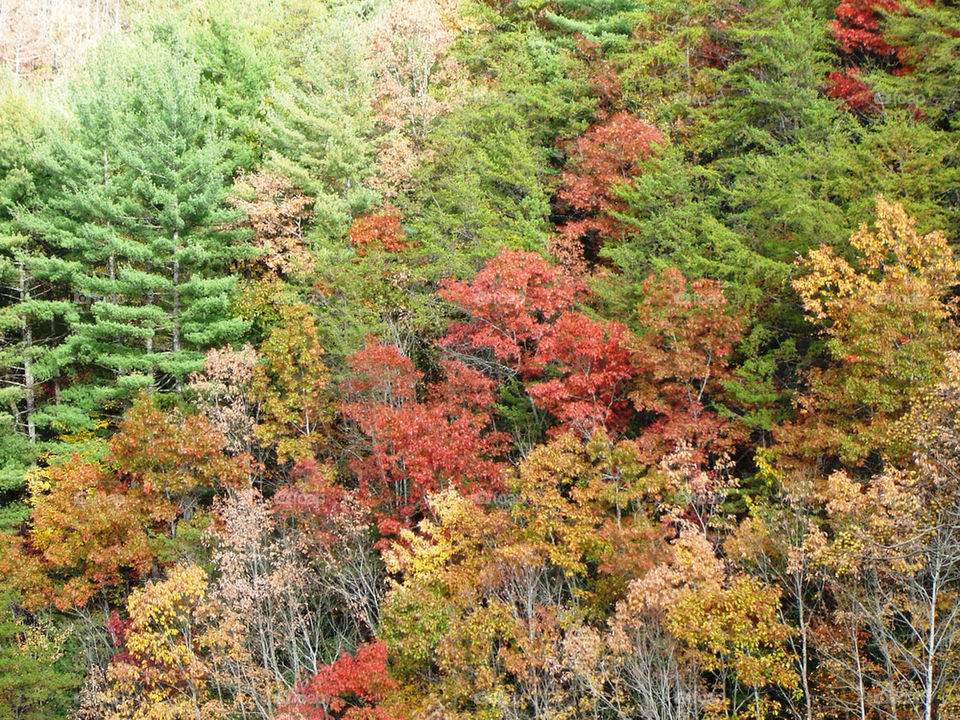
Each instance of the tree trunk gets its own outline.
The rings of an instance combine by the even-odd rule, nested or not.
[[[176,255],[179,249],[179,232],[175,231],[173,236],[174,244],[173,273],[172,308],[172,350],[175,356],[181,350],[181,343],[179,317],[181,308],[179,287],[180,281],[180,266],[178,257]],[[176,381],[176,391],[182,394],[183,390],[183,384],[182,377],[177,376]]]
[[[31,443],[36,443],[36,429],[34,421],[35,405],[35,380],[32,367],[32,348],[33,342],[32,329],[26,313],[20,313],[21,324],[21,337],[23,345],[23,362],[24,386],[26,406],[26,420],[27,434]],[[19,288],[20,302],[24,303],[30,301],[30,295],[28,283],[24,266],[22,261],[19,265]]]

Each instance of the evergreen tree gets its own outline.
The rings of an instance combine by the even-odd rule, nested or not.
[[[551,173],[545,148],[539,148],[510,103],[485,101],[482,96],[442,120],[427,143],[436,159],[417,172],[420,187],[399,202],[410,226],[409,238],[418,244],[415,253],[430,280],[473,272],[502,247],[545,251],[549,234],[550,199],[547,182]]]
[[[65,353],[72,366],[70,379],[63,392],[66,406],[80,409],[83,416],[105,410],[118,410],[110,402],[124,395],[117,383],[130,389],[150,384],[150,362],[142,356],[147,342],[163,318],[156,309],[138,302],[137,288],[123,277],[127,269],[145,259],[142,246],[131,238],[126,223],[129,208],[125,206],[129,172],[121,160],[124,106],[133,80],[122,51],[99,56],[72,88],[71,121],[53,136],[38,161],[54,182],[41,200],[18,212],[17,228],[52,245],[61,256],[70,258],[77,266],[71,280],[72,299],[77,307]]]
[[[234,165],[248,169],[262,161],[264,149],[261,124],[262,116],[262,103],[268,84],[275,75],[278,62],[274,48],[254,45],[254,28],[228,14],[234,8],[224,5],[218,14],[215,8],[188,37],[188,51],[199,67],[200,77],[199,92],[213,103],[217,126],[221,128],[228,145],[227,153]]]
[[[555,4],[557,12],[550,10],[544,10],[545,17],[556,27],[565,32],[578,34],[595,43],[616,43],[629,36],[633,28],[636,14],[644,5],[634,0],[561,0]]]
[[[243,319],[229,316],[228,297],[237,279],[229,273],[231,263],[249,252],[238,234],[222,228],[236,215],[225,203],[230,166],[228,148],[211,102],[202,93],[199,66],[170,47],[153,42],[135,49],[131,74],[133,92],[123,107],[120,144],[126,209],[125,226],[140,249],[140,265],[124,269],[119,277],[137,289],[144,305],[162,313],[147,339],[146,356],[152,366],[180,391],[185,375],[202,367],[202,350],[239,339],[247,325]]]
[[[62,342],[68,330],[68,322],[76,317],[76,309],[69,300],[69,283],[76,266],[57,252],[57,248],[33,236],[17,232],[17,218],[49,185],[37,167],[37,148],[43,145],[48,121],[43,109],[28,89],[13,79],[0,79],[0,434],[0,528],[14,525],[23,518],[24,508],[18,501],[24,487],[24,471],[40,451],[39,442],[46,437],[45,429],[53,424],[61,409],[59,393],[61,374],[66,358]]]
[[[94,60],[85,79],[74,89],[74,121],[49,153],[48,166],[59,182],[44,206],[19,217],[19,226],[59,246],[63,254],[78,265],[72,288],[80,312],[68,342],[74,377],[64,394],[67,404],[90,412],[119,414],[123,406],[112,405],[146,387],[181,388],[184,375],[202,366],[202,350],[239,338],[246,324],[228,313],[229,294],[235,282],[229,264],[247,251],[237,233],[222,228],[234,217],[225,202],[230,171],[228,149],[212,103],[203,96],[199,66],[185,55],[175,39],[162,42],[142,35],[111,48]]]
[[[926,119],[937,127],[954,132],[960,131],[960,93],[956,81],[960,66],[960,20],[955,7],[950,7],[950,3],[910,2],[910,12],[891,18],[886,29],[893,42],[904,47],[903,60],[912,68],[911,72],[886,76],[877,86],[878,91],[890,93],[894,104],[914,105]]]
[[[288,178],[299,188],[315,198],[315,226],[320,238],[342,239],[353,217],[369,210],[379,197],[369,186],[375,158],[373,96],[374,73],[366,57],[361,20],[355,9],[347,7],[338,12],[331,12],[316,24],[316,34],[296,75],[290,78],[268,102],[266,132],[268,152],[267,166]]]

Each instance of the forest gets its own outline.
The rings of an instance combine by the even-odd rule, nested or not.
[[[960,4],[938,0],[0,0],[0,720],[948,720],[960,718]]]

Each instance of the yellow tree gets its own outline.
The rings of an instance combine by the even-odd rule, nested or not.
[[[173,568],[165,580],[152,582],[131,594],[128,600],[129,621],[122,630],[123,649],[112,660],[107,673],[109,684],[103,699],[110,709],[109,720],[220,720],[231,716],[231,710],[242,698],[230,698],[217,691],[218,676],[225,664],[244,660],[242,641],[244,629],[237,616],[225,613],[217,603],[209,599],[207,574],[200,566],[190,565]]]
[[[809,320],[818,325],[826,347],[824,362],[806,373],[807,391],[798,399],[799,420],[781,430],[779,439],[788,454],[806,458],[835,457],[847,465],[859,465],[873,452],[901,458],[910,450],[888,434],[889,423],[901,416],[918,390],[934,386],[942,376],[942,354],[957,344],[956,328],[950,322],[956,308],[947,296],[957,277],[960,266],[943,232],[920,235],[901,205],[888,202],[881,197],[877,201],[875,227],[862,226],[850,238],[852,260],[847,260],[825,245],[811,252],[803,265],[805,274],[794,282]]]
[[[634,442],[613,442],[601,432],[585,443],[570,432],[532,450],[507,481],[509,496],[484,506],[452,491],[435,495],[431,502],[432,516],[420,524],[418,533],[406,531],[387,557],[388,570],[401,576],[385,598],[380,632],[390,651],[392,664],[405,688],[415,688],[411,704],[425,706],[441,701],[447,710],[475,717],[552,718],[571,713],[600,713],[610,708],[610,675],[600,682],[595,694],[574,678],[584,663],[580,647],[621,598],[631,579],[667,559],[664,545],[678,515],[687,513],[695,495],[708,493],[709,480],[667,467],[648,467]],[[764,609],[770,605],[766,594],[759,601]]]
[[[254,432],[258,440],[266,446],[275,445],[278,461],[311,459],[326,442],[326,431],[332,414],[329,400],[325,392],[328,380],[327,368],[323,362],[324,351],[319,342],[316,321],[305,303],[295,302],[278,306],[278,321],[258,350],[262,362],[254,366],[249,392],[253,401],[260,404],[258,422]]]
[[[604,503],[615,498],[596,499],[595,484],[601,482],[611,464],[569,434],[533,451],[508,484],[512,494],[507,504],[481,505],[450,490],[432,497],[433,518],[422,522],[417,533],[408,531],[388,555],[388,570],[403,575],[385,599],[380,636],[387,642],[396,669],[407,686],[416,689],[416,702],[426,707],[440,701],[448,710],[472,717],[547,718],[569,711],[578,701],[567,689],[563,664],[563,639],[569,628],[581,625],[594,606],[597,567],[609,562],[615,546],[600,532],[609,518]],[[621,507],[627,507],[627,491],[621,490]]]
[[[837,607],[833,632],[823,635],[820,651],[824,658],[822,705],[829,711],[851,711],[862,716],[917,717],[926,720],[957,715],[960,707],[960,461],[960,356],[951,352],[946,359],[947,379],[935,388],[918,394],[913,407],[893,429],[892,435],[914,445],[914,464],[905,468],[890,466],[862,483],[843,470],[831,474],[817,495],[826,512],[825,523],[808,536],[806,549],[826,578]]]
[[[617,607],[607,642],[613,658],[608,662],[610,675],[634,686],[633,697],[626,698],[640,708],[656,705],[651,699],[658,687],[645,687],[642,677],[659,677],[658,685],[667,689],[659,699],[678,713],[705,713],[705,717],[765,717],[776,716],[778,687],[791,691],[797,680],[786,644],[791,631],[779,616],[780,591],[748,575],[728,568],[702,530],[687,525],[670,545],[665,560],[631,583],[624,599]]]

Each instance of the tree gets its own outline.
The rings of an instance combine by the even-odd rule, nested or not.
[[[837,19],[831,24],[836,38],[844,52],[849,53],[859,49],[872,53],[882,58],[896,54],[896,48],[890,45],[885,38],[882,27],[885,14],[900,12],[904,8],[901,4],[892,0],[842,0],[835,8]]]
[[[258,251],[257,257],[251,259],[251,265],[255,268],[263,267],[269,272],[285,276],[308,274],[313,271],[313,260],[304,243],[304,236],[310,217],[309,207],[312,203],[311,199],[299,192],[285,176],[262,171],[250,176],[241,176],[235,183],[234,195],[230,199],[231,204],[246,213],[246,222],[253,230],[253,244]]]
[[[253,455],[254,445],[254,429],[257,411],[256,403],[250,397],[250,385],[259,357],[250,345],[244,345],[240,350],[226,349],[208,351],[205,358],[204,369],[191,377],[190,390],[196,394],[197,409],[205,415],[215,430],[223,435],[227,442],[227,449],[234,453],[248,453]]]
[[[167,502],[146,500],[142,490],[129,490],[115,481],[101,465],[75,457],[63,465],[46,469],[49,491],[35,492],[31,500],[31,529],[27,538],[15,545],[10,553],[12,564],[7,573],[14,585],[21,589],[29,606],[42,607],[51,603],[62,609],[84,606],[104,588],[124,585],[128,581],[148,576],[158,552],[156,530],[176,517],[176,509]]]
[[[593,43],[602,44],[612,44],[621,40],[631,32],[635,17],[643,7],[633,0],[602,0],[583,6],[569,0],[562,0],[556,4],[560,13],[546,10],[545,15],[552,24],[567,32],[580,34]]]
[[[200,67],[200,93],[212,101],[215,125],[220,128],[227,146],[225,153],[234,167],[249,169],[263,161],[262,105],[269,85],[276,80],[279,63],[272,49],[261,44],[256,33],[267,24],[263,16],[255,20],[240,13],[225,13],[221,5],[215,3],[195,12],[195,18],[184,31],[185,51]]]
[[[226,718],[239,699],[218,697],[214,685],[220,664],[230,659],[242,660],[240,641],[244,629],[239,617],[224,614],[214,601],[208,598],[208,576],[198,565],[174,567],[164,580],[152,582],[130,594],[127,603],[129,621],[125,623],[121,635],[121,650],[113,657],[107,672],[109,685],[104,698],[111,708],[108,717],[112,720],[145,720],[158,717],[201,720]]]
[[[539,342],[556,319],[566,311],[572,309],[575,301],[584,295],[586,289],[582,282],[566,276],[535,253],[504,250],[486,264],[470,282],[451,279],[443,281],[439,296],[455,303],[468,315],[468,322],[453,322],[441,344],[455,348],[468,347],[489,349],[495,361],[522,375],[538,372],[531,359]]]
[[[958,220],[956,199],[960,190],[960,159],[953,145],[947,140],[952,134],[918,122],[905,110],[891,109],[871,125],[871,130],[857,146],[852,156],[852,171],[871,180],[869,187],[856,187],[851,194],[847,212],[852,226],[875,208],[877,194],[881,194],[890,202],[902,203],[908,214],[916,220],[917,230],[924,233],[944,228],[951,232]]]
[[[665,138],[659,129],[626,112],[619,112],[590,128],[571,145],[568,163],[561,177],[561,186],[557,196],[585,219],[573,219],[563,224],[560,231],[572,242],[579,242],[584,246],[587,259],[592,260],[605,237],[618,238],[624,231],[624,226],[616,220],[615,214],[625,208],[615,193],[616,185],[629,185],[640,170],[639,163],[654,154]],[[590,234],[598,237],[589,248],[585,237]]]
[[[227,438],[214,430],[205,416],[176,409],[165,413],[149,395],[141,395],[124,417],[116,433],[110,440],[108,461],[120,476],[141,485],[146,493],[155,491],[179,502],[182,510],[187,510],[195,500],[190,495],[203,487],[234,487],[242,485],[250,475],[249,457],[242,454],[232,456],[224,452]]]
[[[380,250],[391,253],[402,252],[412,247],[413,243],[407,241],[405,232],[401,224],[401,217],[396,208],[388,204],[383,209],[357,218],[350,227],[348,238],[352,246],[357,250],[357,254],[362,256],[371,250]]]
[[[615,443],[600,432],[586,443],[568,433],[532,450],[507,479],[509,494],[502,503],[477,504],[451,489],[430,498],[432,515],[421,522],[416,532],[406,531],[386,555],[388,570],[402,574],[385,598],[380,636],[387,644],[395,679],[412,692],[417,708],[441,701],[447,710],[478,718],[492,712],[509,718],[550,717],[576,710],[599,714],[627,704],[618,689],[606,684],[595,693],[579,683],[597,622],[608,617],[631,580],[650,571],[662,559],[673,520],[661,521],[662,505],[672,508],[665,516],[675,520],[693,491],[683,478],[669,478],[668,473],[650,472],[630,442]],[[761,642],[774,657],[783,630],[773,626]],[[744,656],[752,652],[751,628],[746,620],[739,638]],[[777,606],[772,590],[760,602],[765,618]],[[621,657],[628,664],[632,653],[626,649]]]
[[[394,715],[378,707],[377,703],[385,698],[395,685],[387,674],[386,647],[383,642],[372,642],[358,647],[354,655],[342,654],[333,662],[323,667],[307,681],[296,688],[290,710],[291,716],[308,720],[390,720]]]
[[[654,116],[661,127],[674,126],[679,133],[686,136],[692,129],[686,124],[692,110],[722,98],[722,87],[714,83],[710,71],[722,67],[735,53],[734,43],[729,40],[726,32],[744,10],[740,4],[724,1],[702,0],[686,3],[675,0],[659,0],[638,6],[632,38],[620,45],[620,53],[611,59],[618,68],[626,102],[638,107],[656,108]]]
[[[415,190],[396,199],[403,208],[411,239],[416,239],[419,247],[413,256],[418,272],[431,281],[444,277],[466,277],[502,248],[538,251],[545,247],[552,226],[549,222],[551,183],[548,148],[538,143],[524,117],[494,89],[480,86],[472,90],[471,100],[436,121],[436,126],[427,139],[423,165],[413,173]]]
[[[11,566],[7,570],[18,582],[32,607],[53,603],[61,608],[82,607],[103,591],[147,577],[163,556],[177,555],[178,529],[186,529],[198,506],[201,495],[212,487],[237,486],[246,481],[250,471],[248,455],[229,456],[225,451],[226,439],[216,432],[204,416],[160,411],[149,396],[141,396],[123,421],[118,433],[111,439],[107,456],[101,462],[75,454],[61,464],[47,466],[31,489],[31,529],[13,545]]]
[[[629,418],[628,388],[637,371],[629,347],[633,339],[625,326],[618,322],[599,323],[578,312],[566,312],[559,316],[539,342],[531,363],[545,370],[547,376],[558,375],[529,385],[527,391],[537,405],[553,414],[561,423],[551,431],[560,432],[571,428],[588,438],[600,427],[614,432],[623,430]]]
[[[401,0],[372,22],[368,29],[369,53],[377,73],[375,89],[378,121],[385,130],[378,153],[378,185],[386,195],[391,196],[409,184],[412,171],[418,163],[425,139],[435,119],[448,110],[456,100],[461,72],[458,62],[450,51],[460,29],[456,3],[445,0]]]
[[[789,452],[808,459],[827,453],[850,465],[861,464],[871,452],[880,452],[896,460],[909,451],[888,435],[889,423],[901,416],[918,390],[935,384],[942,376],[941,356],[955,343],[955,329],[949,323],[954,307],[946,297],[955,280],[958,265],[943,233],[919,234],[901,205],[888,202],[881,197],[877,200],[875,230],[864,224],[849,238],[857,257],[851,263],[826,246],[811,252],[805,262],[806,274],[794,282],[810,322],[820,323],[827,356],[822,367],[811,368],[806,375],[808,388],[798,401],[801,418],[783,428],[781,442],[790,442]]]
[[[138,277],[141,292],[164,312],[163,334],[148,343],[147,354],[156,353],[156,369],[164,374],[182,391],[184,376],[203,367],[201,350],[237,339],[247,327],[243,319],[229,316],[226,302],[236,279],[229,274],[229,263],[248,253],[237,234],[219,229],[232,216],[225,204],[224,175],[232,170],[220,129],[211,122],[213,110],[199,91],[199,68],[160,44],[144,47],[149,54],[133,67],[132,80],[140,90],[124,108],[122,163],[130,170],[129,200],[133,203],[131,232],[146,252],[145,263]]]
[[[594,548],[594,541],[579,515],[556,517],[559,507],[570,508],[562,499],[558,505],[531,505],[525,519],[531,523],[528,532],[503,508],[483,508],[450,490],[431,500],[436,520],[423,520],[417,534],[407,533],[404,546],[396,546],[387,559],[388,569],[403,573],[403,579],[385,598],[381,637],[385,640],[399,681],[416,693],[412,701],[424,709],[437,702],[452,711],[474,718],[496,713],[508,718],[547,717],[572,705],[572,698],[563,691],[559,659],[565,618],[567,626],[577,621],[580,614],[571,598],[586,571],[583,554]],[[549,535],[550,529],[563,532],[561,536]]]
[[[14,430],[23,433],[31,444],[35,444],[49,425],[62,423],[72,414],[58,409],[57,384],[69,356],[61,344],[68,324],[78,319],[77,309],[72,303],[59,297],[57,290],[63,288],[72,278],[77,265],[58,257],[48,255],[40,245],[24,235],[0,239],[0,277],[4,283],[5,295],[12,300],[0,312],[0,330],[12,340],[4,349],[1,362],[8,374],[4,400],[9,409]],[[53,407],[45,408],[50,394],[43,386],[50,381],[54,382]],[[80,424],[84,421],[74,414],[72,418]]]
[[[245,659],[228,658],[217,681],[223,692],[243,698],[247,710],[271,718],[288,702],[298,683],[305,683],[345,646],[352,646],[376,630],[379,600],[382,590],[382,565],[371,543],[372,531],[368,512],[356,491],[347,491],[333,482],[331,468],[304,463],[296,469],[293,484],[279,488],[269,501],[253,488],[245,488],[222,499],[215,508],[217,522],[209,538],[215,542],[212,560],[216,573],[210,596],[226,611],[242,618],[245,631],[240,640],[245,650]]]
[[[0,18],[4,32],[4,41],[0,53],[0,60],[10,67],[14,75],[25,76],[45,65],[52,53],[45,26],[44,18],[39,7],[32,7],[27,3],[15,3],[12,8],[4,7],[5,12]]]
[[[494,383],[477,371],[456,360],[443,360],[439,363],[443,379],[424,386],[422,400],[418,399],[418,385],[424,376],[395,347],[372,342],[349,360],[357,377],[351,382],[352,395],[340,408],[344,417],[356,423],[358,449],[362,448],[352,465],[371,504],[379,511],[381,531],[388,535],[416,520],[423,513],[428,494],[448,486],[458,487],[466,493],[489,494],[501,489],[503,468],[500,458],[504,449],[504,435],[491,429],[491,408]]]
[[[902,11],[886,16],[884,26],[884,35],[889,43],[897,48],[897,57],[907,72],[873,73],[870,78],[877,90],[877,101],[885,107],[901,107],[910,112],[914,119],[923,119],[939,129],[956,132],[958,128],[957,113],[960,108],[960,97],[955,86],[947,79],[955,72],[958,54],[958,20],[947,3],[921,1],[902,4]]]
[[[517,377],[528,382],[525,389],[534,405],[552,414],[560,423],[555,433],[574,428],[586,438],[602,426],[613,432],[622,432],[632,419],[631,406],[646,415],[643,433],[653,461],[660,459],[658,454],[685,440],[699,447],[714,445],[717,452],[728,451],[741,435],[737,427],[705,407],[714,394],[719,396],[733,376],[726,360],[740,336],[740,324],[725,312],[725,301],[719,283],[703,279],[689,284],[676,268],[665,271],[661,278],[650,275],[637,293],[641,299],[631,320],[641,332],[637,338],[620,322],[598,322],[573,308],[575,300],[585,297],[583,285],[531,254],[503,251],[480,271],[472,282],[448,280],[438,294],[458,304],[471,317],[469,322],[452,322],[440,344],[470,354],[470,361],[496,377]]]
[[[672,544],[669,558],[632,583],[623,604],[617,607],[616,632],[622,633],[651,615],[645,622],[663,622],[665,630],[676,639],[689,655],[686,659],[702,672],[714,675],[716,697],[702,700],[704,710],[717,713],[751,712],[758,718],[774,715],[778,706],[760,692],[763,688],[780,686],[789,689],[797,682],[784,646],[790,630],[778,618],[779,589],[761,584],[749,575],[728,573],[707,538],[695,530],[685,529]]]
[[[61,405],[65,368],[72,357],[64,342],[70,326],[78,317],[77,307],[69,300],[69,289],[80,266],[68,258],[63,243],[31,233],[21,220],[47,200],[55,184],[44,168],[45,149],[57,124],[45,117],[37,99],[17,83],[5,84],[2,96],[4,121],[0,129],[0,142],[5,159],[0,170],[4,177],[0,190],[0,282],[3,288],[3,309],[0,313],[0,330],[4,338],[4,352],[0,355],[5,377],[3,395],[4,413],[15,432],[22,433],[32,446],[22,457],[26,460],[49,436],[51,425],[58,430],[85,425],[88,416],[68,402]]]
[[[821,662],[819,640],[833,629],[829,609],[830,597],[824,577],[808,544],[809,538],[817,532],[820,499],[806,486],[791,482],[769,464],[762,453],[758,453],[757,460],[763,480],[769,483],[757,502],[748,502],[749,514],[723,542],[723,551],[727,560],[768,586],[778,587],[782,592],[780,620],[796,629],[786,640],[801,693],[783,693],[781,703],[797,718],[815,718],[815,708],[825,705],[819,702],[827,691],[821,684],[817,673]]]
[[[926,0],[899,2],[892,0],[842,0],[835,8],[837,19],[831,23],[834,35],[850,67],[830,74],[827,94],[844,99],[848,106],[866,116],[898,108],[909,111],[914,120],[928,119],[949,129],[956,111],[958,98],[955,88],[944,84],[944,79],[956,62],[956,21],[944,4]]]
[[[720,283],[705,279],[688,282],[676,268],[669,268],[658,277],[652,275],[644,282],[640,293],[642,298],[636,309],[637,325],[644,329],[630,343],[634,363],[640,370],[634,372],[635,384],[630,399],[638,411],[653,418],[643,431],[639,441],[654,458],[683,444],[696,448],[703,458],[731,451],[744,435],[737,423],[722,415],[719,403],[734,376],[728,360],[741,333],[741,322],[728,312]]]
[[[822,647],[827,685],[833,690],[823,699],[826,707],[859,707],[859,713],[908,713],[929,720],[954,713],[959,678],[954,666],[960,644],[956,598],[960,588],[960,516],[956,485],[958,359],[953,351],[945,358],[946,378],[934,388],[917,394],[908,413],[893,428],[915,448],[915,462],[903,470],[890,465],[861,483],[842,470],[834,472],[821,486],[816,498],[826,508],[825,522],[811,533],[806,546],[838,604],[834,633],[824,633]]]
[[[90,425],[89,415],[106,410],[121,414],[117,402],[150,384],[152,360],[142,356],[162,322],[162,312],[151,303],[138,302],[143,289],[126,271],[143,259],[145,251],[124,226],[124,201],[129,175],[122,170],[123,117],[131,73],[131,49],[128,45],[114,55],[101,54],[91,60],[87,73],[73,84],[70,95],[73,122],[58,131],[38,159],[38,169],[50,178],[51,188],[34,202],[21,204],[14,217],[19,230],[57,248],[57,255],[73,262],[68,291],[75,292],[75,312],[64,347],[65,361],[62,404],[80,411],[73,424]]]
[[[65,655],[65,646],[70,632],[54,626],[47,617],[39,617],[33,622],[27,622],[19,612],[16,594],[5,589],[0,597],[0,697],[0,711],[7,717],[19,720],[43,720],[66,712],[70,705],[71,693],[76,684],[76,679]]]
[[[0,43],[0,61],[16,75],[31,78],[41,78],[79,66],[88,54],[102,38],[119,27],[123,5],[113,0],[94,3],[78,1],[52,5],[32,0],[18,0],[5,5],[0,12],[0,33],[4,39]]]
[[[228,264],[247,253],[237,233],[222,228],[232,215],[225,203],[224,175],[232,170],[220,129],[214,124],[212,104],[200,94],[200,68],[183,54],[175,39],[158,40],[143,36],[122,42],[109,56],[104,51],[91,65],[89,77],[73,91],[77,129],[56,146],[48,165],[60,184],[48,203],[19,219],[27,231],[57,240],[78,265],[72,289],[83,298],[79,318],[68,341],[74,372],[85,379],[74,384],[64,398],[93,412],[113,400],[125,400],[142,388],[167,387],[182,390],[184,376],[202,366],[202,350],[238,338],[247,326],[242,319],[228,316],[227,301],[235,281]]]
[[[283,463],[289,459],[300,460],[312,457],[327,442],[324,432],[332,411],[325,389],[329,375],[323,361],[323,350],[318,340],[315,319],[304,302],[280,305],[278,321],[259,348],[260,361],[253,368],[249,391],[250,398],[259,405],[258,420],[253,432],[262,444],[275,445],[278,462]]]
[[[315,227],[324,238],[339,239],[345,233],[353,216],[367,212],[375,204],[378,194],[371,189],[375,151],[372,141],[374,130],[373,98],[374,70],[365,58],[364,28],[357,8],[346,5],[311,25],[316,31],[312,49],[303,57],[302,68],[282,83],[268,107],[266,137],[268,150],[267,167],[288,179],[297,189],[314,198],[313,206]]]

